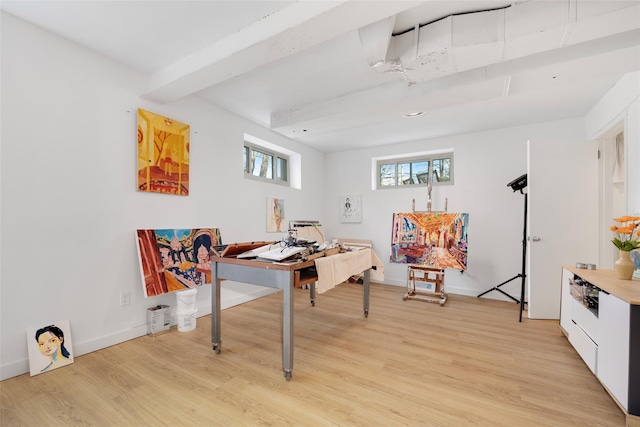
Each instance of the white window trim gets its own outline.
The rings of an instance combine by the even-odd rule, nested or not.
[[[432,159],[444,154],[450,155],[451,159],[451,180],[444,182],[432,182],[432,186],[453,185],[455,176],[454,172],[455,164],[453,148],[445,148],[447,149],[442,149],[420,152],[416,152],[384,156],[374,157],[372,158],[371,169],[372,177],[371,175],[372,190],[382,190],[421,187],[427,187],[429,183],[419,184],[384,186],[379,186],[379,164],[385,162],[392,162],[396,163],[400,161],[410,161],[428,158]]]
[[[301,155],[293,151],[251,135],[244,133],[243,148],[244,151],[244,142],[259,147],[261,147],[270,152],[275,152],[275,154],[281,154],[288,158],[288,182],[272,179],[261,179],[248,174],[244,174],[246,179],[256,179],[260,181],[265,182],[288,186],[297,189],[301,189],[302,176],[301,165]]]

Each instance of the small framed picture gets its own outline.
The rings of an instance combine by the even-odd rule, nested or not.
[[[345,195],[340,197],[340,222],[345,223],[360,223],[362,219],[362,199],[360,194],[356,194],[354,195]]]
[[[425,292],[436,293],[437,291],[437,284],[434,282],[424,282],[424,284],[422,284],[423,289]]]

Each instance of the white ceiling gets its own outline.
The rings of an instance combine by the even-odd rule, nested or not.
[[[71,1],[1,1],[2,10],[69,39],[150,76],[148,90],[143,97],[166,104],[192,94],[324,152],[331,152],[583,116],[623,74],[640,69],[640,1],[586,0],[531,0],[517,3],[497,0],[423,1]],[[407,119],[401,115],[424,110],[423,116]]]

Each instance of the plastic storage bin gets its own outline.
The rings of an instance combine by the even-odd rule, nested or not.
[[[196,326],[196,318],[197,308],[193,308],[192,310],[188,311],[176,311],[177,319],[177,326],[179,332],[186,332],[194,330]]]

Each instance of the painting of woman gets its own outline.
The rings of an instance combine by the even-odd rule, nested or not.
[[[30,334],[36,342],[29,347],[31,376],[74,363],[73,357],[68,347],[70,348],[70,340],[66,338],[63,329],[69,331],[68,322],[60,322],[60,326],[55,325],[51,325],[40,328]]]

